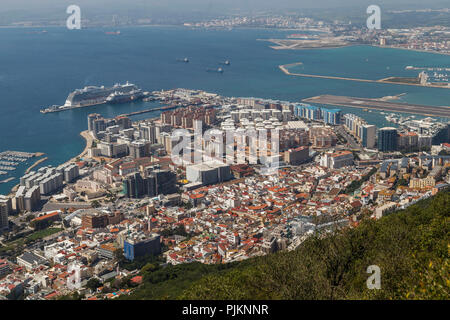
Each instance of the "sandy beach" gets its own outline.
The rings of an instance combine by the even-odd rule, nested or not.
[[[92,143],[94,140],[94,139],[91,135],[88,130],[84,130],[86,131],[82,131],[80,134],[85,140],[86,141],[86,145],[83,151],[77,156],[68,161],[69,162],[76,162],[77,158],[81,158],[86,157],[88,150],[92,145]]]

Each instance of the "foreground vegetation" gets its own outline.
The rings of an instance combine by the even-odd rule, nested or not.
[[[450,191],[445,191],[432,198],[420,202],[404,210],[393,213],[377,221],[366,219],[358,227],[345,229],[333,234],[314,236],[305,241],[297,250],[290,252],[282,252],[237,263],[222,265],[203,265],[198,263],[163,267],[156,265],[147,265],[141,271],[145,282],[126,299],[319,299],[449,299],[450,278],[449,254],[450,204]],[[378,265],[381,270],[381,290],[367,290],[366,281],[370,275],[365,272],[370,265]]]

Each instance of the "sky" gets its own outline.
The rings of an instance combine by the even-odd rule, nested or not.
[[[278,10],[325,9],[338,8],[342,10],[349,9],[363,8],[373,4],[379,5],[381,8],[401,10],[421,8],[443,8],[450,7],[450,0],[0,0],[0,14],[4,16],[23,18],[29,17],[36,18],[47,18],[58,14],[72,4],[79,5],[83,11],[95,14],[129,14],[136,13],[152,15],[166,14],[187,15],[191,13],[204,14],[220,14],[271,12]]]
[[[353,6],[366,6],[373,4],[389,7],[414,7],[419,6],[424,7],[433,6],[450,7],[448,0],[346,0],[247,0],[1,0],[0,11],[25,10],[45,10],[66,7],[71,4],[101,9],[103,7],[113,7],[117,8],[138,7],[173,10],[199,10],[207,8],[222,8],[235,9],[240,8],[244,10],[255,9],[294,8],[292,9],[313,8],[333,8]]]

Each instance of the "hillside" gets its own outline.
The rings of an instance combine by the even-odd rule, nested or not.
[[[395,212],[377,221],[365,220],[356,228],[342,230],[335,234],[311,237],[296,250],[291,252],[282,252],[233,264],[216,266],[206,266],[198,264],[171,266],[162,269],[148,267],[143,271],[144,283],[127,299],[311,299],[449,299],[450,278],[449,256],[450,204],[450,194],[448,190],[428,199],[420,202],[404,210]],[[367,290],[366,281],[369,276],[366,272],[368,265],[378,265],[381,270],[381,290]]]

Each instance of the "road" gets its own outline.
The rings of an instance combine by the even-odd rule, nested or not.
[[[45,212],[57,210],[61,210],[65,208],[85,209],[90,208],[91,208],[91,204],[89,203],[77,203],[79,202],[73,203],[55,203],[49,202],[45,204],[43,210],[41,211]]]
[[[347,140],[347,144],[349,148],[353,150],[356,149],[360,150],[361,148],[361,146],[352,135],[347,132],[343,126],[339,126],[335,128],[335,132],[339,134]]]

